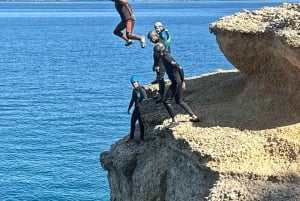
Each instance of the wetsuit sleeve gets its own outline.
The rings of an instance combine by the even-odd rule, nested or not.
[[[133,105],[135,100],[134,99],[134,90],[132,93],[132,97],[128,107],[128,112],[130,110]]]
[[[155,67],[159,66],[159,62],[160,58],[159,55],[158,55],[154,53],[153,56],[154,61],[153,65],[152,70],[155,71]]]
[[[147,94],[145,89],[143,88],[145,87],[141,87],[142,99],[141,97],[142,101],[146,99],[147,99]]]
[[[181,67],[178,63],[176,66],[176,67],[180,75],[181,80],[183,83],[184,79],[184,72],[182,66]]]

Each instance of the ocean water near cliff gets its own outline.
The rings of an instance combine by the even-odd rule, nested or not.
[[[125,47],[123,41],[111,34],[119,19],[112,2],[89,2],[71,3],[63,2],[25,3],[0,2],[0,54],[0,68],[1,72],[0,83],[0,136],[0,200],[109,200],[109,190],[106,173],[99,164],[99,153],[109,149],[110,145],[128,133],[130,116],[126,113],[131,93],[129,79],[132,74],[139,74],[142,84],[149,84],[156,75],[151,71],[152,61],[152,44],[148,41],[146,49],[141,49],[137,41],[132,47]],[[187,77],[213,71],[218,68],[229,69],[233,68],[220,51],[213,35],[209,33],[208,26],[219,18],[246,9],[251,10],[265,6],[278,6],[284,1],[198,1],[196,2],[149,2],[145,3],[131,2],[137,18],[135,32],[146,35],[156,21],[162,21],[170,31],[173,40],[172,47],[173,55],[184,68]]]

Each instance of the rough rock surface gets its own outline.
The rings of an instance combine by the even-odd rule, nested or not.
[[[176,119],[181,123],[173,129],[169,127],[170,119],[162,104],[157,104],[151,99],[144,102],[142,110],[146,129],[144,142],[140,141],[137,127],[136,140],[127,142],[128,136],[112,145],[109,151],[101,153],[100,158],[102,167],[108,171],[108,177],[112,201],[200,201],[204,200],[215,201],[225,200],[262,201],[300,201],[300,88],[298,75],[300,70],[299,49],[299,4],[285,4],[280,7],[274,8],[263,8],[257,11],[245,11],[232,16],[225,17],[210,25],[210,30],[215,34],[221,49],[227,57],[239,70],[225,71],[220,70],[213,73],[193,78],[187,80],[186,100],[191,107],[199,116],[203,116],[203,121],[199,123],[191,123],[188,116],[180,108],[176,107],[178,112]],[[155,92],[157,85],[147,86],[150,97]],[[283,22],[294,22],[287,24]]]
[[[231,63],[242,72],[247,74],[256,78],[262,79],[277,85],[277,87],[283,87],[287,90],[292,90],[299,86],[300,66],[300,4],[288,4],[286,3],[279,7],[265,7],[259,10],[253,11],[245,11],[231,16],[227,16],[210,25],[210,31],[216,35],[217,41],[221,50]]]

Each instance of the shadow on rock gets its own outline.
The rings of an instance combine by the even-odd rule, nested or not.
[[[256,78],[244,74],[236,71],[234,72],[216,73],[209,75],[186,80],[188,88],[184,93],[185,100],[198,115],[203,117],[203,122],[195,124],[195,126],[208,127],[218,126],[254,130],[261,130],[294,124],[300,122],[300,86],[294,88],[299,91],[285,91],[285,89]],[[160,124],[166,119],[170,118],[162,104],[155,104],[153,100],[148,100],[143,106],[145,121],[150,125],[156,125]],[[178,113],[185,114],[183,110],[174,103],[173,104]]]

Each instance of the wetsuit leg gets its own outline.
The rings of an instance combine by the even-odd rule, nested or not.
[[[130,139],[133,139],[134,137],[135,128],[135,124],[138,119],[138,114],[136,109],[135,108],[132,114],[131,121],[131,128],[130,135]]]
[[[113,33],[123,39],[127,41],[128,39],[126,35],[127,34],[122,33],[122,29],[123,31],[126,27],[126,22],[120,22],[116,27]]]
[[[159,93],[161,96],[162,97],[163,97],[165,89],[164,75],[165,73],[163,68],[161,71],[161,67],[159,71],[157,74],[157,78],[159,85]]]
[[[172,83],[166,93],[163,100],[163,103],[166,108],[168,112],[172,119],[173,118],[175,117],[175,111],[172,105],[171,104],[171,100],[174,94],[175,92],[176,94],[176,85],[175,85]]]
[[[141,37],[133,33],[133,29],[134,27],[135,21],[131,19],[130,19],[126,21],[126,35],[128,39],[140,40],[141,38]]]
[[[132,33],[134,26],[134,22],[136,22],[130,19],[126,21],[126,33]]]
[[[137,112],[137,117],[139,124],[140,130],[140,134],[141,140],[144,140],[144,127],[143,123],[139,109],[135,109],[137,110],[136,114]]]
[[[181,86],[178,86],[177,93],[175,94],[175,98],[176,104],[177,104],[182,108],[191,116],[195,115],[194,114],[190,107],[187,105],[188,104],[184,102],[183,97],[183,92]]]

